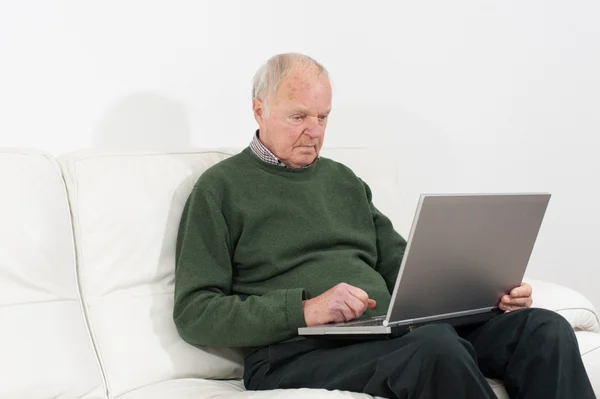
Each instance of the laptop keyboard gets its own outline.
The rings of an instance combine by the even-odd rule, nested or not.
[[[384,319],[382,318],[380,319],[371,319],[359,321],[353,321],[340,324],[337,326],[344,327],[365,326],[382,326],[383,324]]]

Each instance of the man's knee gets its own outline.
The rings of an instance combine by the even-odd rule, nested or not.
[[[430,343],[439,341],[444,342],[457,340],[459,338],[453,327],[445,323],[432,323],[417,328],[410,332],[408,336],[414,340],[420,342]]]
[[[547,341],[566,339],[575,339],[573,329],[569,322],[562,316],[555,312],[549,310],[537,308],[531,308],[533,309],[520,310],[515,313],[522,312],[527,321],[527,329],[537,338]]]
[[[409,333],[409,338],[415,349],[415,353],[424,361],[441,361],[448,364],[454,364],[475,359],[475,353],[470,343],[459,337],[453,328],[447,324],[431,324],[420,327]]]

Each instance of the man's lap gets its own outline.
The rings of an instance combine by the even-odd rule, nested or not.
[[[352,340],[308,339],[271,345],[260,349],[245,358],[246,367],[244,379],[248,389],[267,389],[301,387],[352,390],[354,382],[359,386],[371,371],[378,366],[378,360],[392,351],[398,350],[398,362],[402,361],[399,357],[411,357],[414,352],[437,342],[439,348],[462,348],[479,362],[480,369],[484,376],[502,379],[510,353],[506,347],[513,344],[527,323],[534,317],[543,326],[546,320],[551,320],[553,325],[560,322],[561,316],[549,311],[538,309],[526,309],[501,315],[485,323],[460,327],[455,330],[446,324],[423,326],[403,336],[389,339],[360,341]],[[350,373],[356,376],[352,381],[341,381],[339,377]]]

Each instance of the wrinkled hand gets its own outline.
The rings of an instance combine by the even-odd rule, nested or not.
[[[376,301],[369,298],[367,293],[363,290],[345,283],[340,283],[317,297],[303,301],[303,309],[305,321],[307,326],[311,326],[325,324],[333,322],[343,322],[355,319],[359,317],[368,309],[373,309],[376,305]]]
[[[498,307],[506,313],[517,310],[531,307],[533,302],[532,297],[532,288],[528,283],[524,283],[519,287],[514,288],[509,294],[502,297]]]

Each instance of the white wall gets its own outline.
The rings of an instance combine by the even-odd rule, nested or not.
[[[93,1],[0,0],[0,145],[37,147],[56,154],[83,148],[131,147],[148,148],[246,146],[254,128],[249,97],[252,74],[271,54],[287,51],[305,52],[326,64],[334,82],[334,106],[327,138],[328,146],[381,146],[395,152],[406,182],[399,229],[406,234],[420,192],[549,191],[554,195],[528,271],[531,276],[564,283],[582,291],[600,306],[600,264],[596,250],[600,236],[598,136],[600,132],[600,4],[596,1],[312,1]]]

